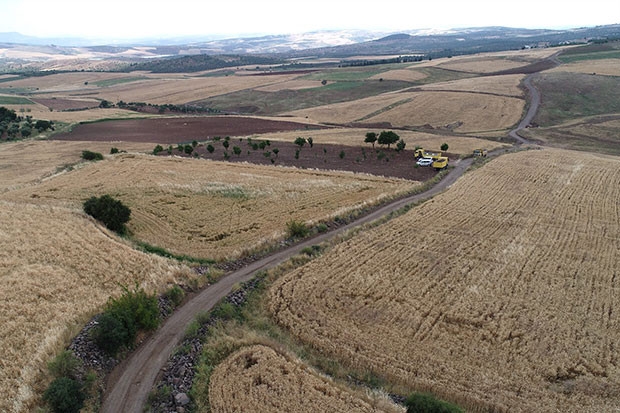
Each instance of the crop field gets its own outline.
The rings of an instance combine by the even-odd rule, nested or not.
[[[476,73],[489,73],[512,69],[527,65],[527,62],[512,60],[500,57],[461,57],[457,59],[452,58],[445,62],[441,63],[438,67],[453,70]]]
[[[270,307],[274,318],[300,340],[321,352],[361,371],[368,370],[388,380],[417,390],[430,391],[471,411],[532,412],[609,412],[617,409],[620,392],[619,340],[620,270],[620,159],[553,149],[507,154],[464,176],[446,192],[382,226],[366,231],[277,280],[270,290]]]
[[[91,121],[95,121],[105,119],[115,119],[140,118],[150,117],[152,115],[135,112],[123,109],[113,108],[102,109],[100,108],[94,108],[86,110],[74,111],[50,111],[50,107],[37,103],[25,105],[7,104],[2,106],[12,110],[21,115],[22,110],[26,109],[28,112],[22,114],[31,116],[35,119],[50,120],[55,122],[72,123]]]
[[[79,212],[65,208],[0,201],[0,218],[5,224],[0,231],[0,277],[2,284],[0,291],[0,311],[2,318],[0,331],[0,411],[32,411],[45,386],[46,364],[70,339],[89,317],[100,310],[109,297],[121,294],[120,284],[132,287],[134,282],[151,292],[169,283],[181,282],[191,276],[187,268],[163,258],[138,252]]]
[[[92,196],[110,194],[131,208],[133,215],[127,227],[137,239],[179,254],[211,259],[238,258],[247,252],[282,238],[285,234],[286,223],[291,220],[313,223],[332,218],[411,190],[417,186],[418,182],[341,172],[328,172],[290,168],[241,164],[182,158],[167,158],[132,154],[112,157],[107,160],[85,165],[73,171],[56,176],[37,185],[4,193],[0,198],[56,205],[79,209],[83,201]]]
[[[243,412],[251,405],[253,411],[280,413],[284,411],[288,412],[317,411],[344,412],[404,412],[404,410],[385,400],[374,400],[367,396],[358,394],[348,389],[339,387],[330,379],[311,370],[298,359],[282,354],[267,346],[255,345],[237,351],[217,366],[211,377],[209,389],[209,399],[212,413]]]
[[[116,147],[120,150],[131,152],[138,151],[152,151],[154,144],[147,143],[115,142],[85,142],[75,141],[71,142],[59,141],[41,141],[29,140],[26,141],[3,143],[0,152],[0,193],[19,188],[31,184],[35,184],[73,167],[73,166],[81,161],[81,154],[83,150],[89,150],[106,154],[110,152],[111,147]]]
[[[520,82],[524,79],[524,75],[520,74],[502,75],[470,78],[452,81],[436,83],[421,86],[420,90],[436,90],[469,92],[493,94],[516,97],[523,97],[523,92],[519,87]]]
[[[619,57],[615,58],[609,58],[593,60],[581,60],[574,62],[564,64],[548,71],[549,72],[572,72],[588,74],[593,74],[609,76],[620,76],[620,49],[618,52]]]
[[[398,80],[402,81],[413,82],[426,78],[428,74],[422,71],[418,71],[414,69],[395,69],[380,73],[370,77],[370,79]]]

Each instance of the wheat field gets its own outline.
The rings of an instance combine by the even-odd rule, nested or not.
[[[82,165],[71,172],[60,174],[35,185],[31,185],[2,194],[0,199],[61,206],[80,210],[83,202],[90,197],[110,194],[131,208],[132,216],[127,228],[137,239],[179,254],[214,259],[237,258],[245,253],[280,239],[285,235],[286,223],[292,219],[310,224],[329,219],[409,191],[418,186],[418,182],[359,174],[210,161],[206,160],[133,154],[110,156],[104,161]]]
[[[315,372],[296,358],[279,352],[265,345],[256,345],[240,349],[231,355],[216,367],[211,377],[209,388],[209,399],[212,413],[245,412],[251,411],[264,413],[295,412],[311,411],[347,412],[404,412],[404,410],[386,400],[359,394],[347,388],[336,385],[332,380]]]
[[[149,291],[160,291],[169,283],[186,282],[190,276],[189,269],[166,259],[136,251],[82,213],[63,208],[0,201],[0,221],[4,223],[0,228],[0,321],[0,412],[31,412],[46,385],[46,363],[56,354],[93,314],[101,310],[108,298],[121,293],[120,283],[131,287],[136,283]]]
[[[620,59],[601,59],[599,60],[586,60],[569,63],[565,63],[555,68],[551,69],[545,72],[571,72],[612,76],[620,76]]]
[[[441,63],[438,67],[453,70],[476,73],[488,73],[512,69],[527,65],[528,62],[507,59],[502,56],[487,56],[481,55],[481,56],[453,58]]]
[[[528,412],[612,412],[620,403],[620,327],[620,159],[554,149],[526,151],[503,156],[466,175],[444,193],[384,225],[358,235],[315,260],[279,279],[270,290],[270,308],[275,320],[313,348],[357,369],[374,371],[391,382],[434,393],[471,411]]]
[[[521,74],[514,75],[506,75],[482,77],[477,77],[444,82],[434,83],[420,86],[420,90],[437,91],[441,90],[450,91],[472,92],[481,93],[486,93],[517,97],[523,97],[523,92],[519,87],[520,82],[525,76]]]

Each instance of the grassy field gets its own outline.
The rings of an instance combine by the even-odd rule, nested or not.
[[[0,105],[31,105],[35,103],[28,99],[23,97],[13,96],[6,96],[2,95],[4,96],[0,96]]]
[[[240,349],[218,365],[211,377],[209,396],[211,411],[215,413],[247,411],[250,407],[254,411],[279,413],[284,411],[288,412],[319,411],[342,412],[404,412],[404,410],[384,400],[373,399],[367,395],[358,393],[342,386],[337,386],[333,381],[313,370],[293,356],[279,352],[270,347],[261,344]]]
[[[614,411],[620,392],[620,371],[617,365],[620,318],[617,311],[620,238],[620,159],[549,149],[504,156],[463,177],[445,193],[378,228],[364,232],[304,266],[285,275],[271,289],[271,309],[275,319],[301,341],[355,369],[371,371],[390,382],[437,394],[473,411],[552,412]]]
[[[155,157],[146,155],[122,155],[100,162],[86,165],[68,173],[58,175],[39,184],[4,193],[0,198],[56,205],[79,209],[83,201],[92,196],[110,194],[132,208],[132,219],[127,226],[135,238],[178,254],[214,259],[235,258],[284,238],[287,222],[291,220],[313,223],[329,219],[409,191],[418,186],[416,182],[340,172],[324,172],[312,170],[209,161],[205,160]]]
[[[90,316],[99,311],[110,296],[122,293],[120,285],[132,286],[137,283],[149,291],[161,290],[166,284],[186,281],[191,275],[187,268],[163,258],[138,252],[77,210],[40,205],[0,201],[0,220],[5,223],[0,231],[0,278],[2,285],[0,292],[0,312],[2,316],[0,327],[0,411],[32,411],[48,382],[46,363],[64,347]]]

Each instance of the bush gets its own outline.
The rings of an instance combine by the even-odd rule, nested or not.
[[[82,387],[78,381],[67,377],[62,377],[54,380],[44,393],[43,398],[48,404],[54,412],[61,413],[78,413],[84,405],[85,396]]]
[[[441,150],[443,151],[447,151],[449,149],[449,145],[447,143],[443,143],[440,147]]]
[[[306,237],[309,233],[309,229],[305,223],[298,221],[292,220],[286,223],[287,232],[288,238],[297,238],[295,237],[301,238]]]
[[[194,149],[192,145],[186,144],[184,147],[184,152],[189,155],[190,154],[192,153]]]
[[[108,313],[104,313],[99,317],[97,327],[93,330],[93,334],[92,338],[99,348],[108,354],[114,356],[122,346],[129,346],[135,336],[135,329],[133,325],[129,326],[115,315]]]
[[[339,154],[340,159],[344,159],[345,155],[345,151],[343,150],[341,150],[341,152]]]
[[[87,160],[92,160],[96,161],[97,160],[103,160],[103,156],[101,153],[93,152],[88,150],[84,150],[83,152],[82,150],[82,159]]]
[[[215,149],[213,145],[212,144],[208,144],[207,146],[207,150],[209,153],[213,153]]]
[[[98,198],[93,196],[83,203],[83,208],[85,212],[104,224],[107,228],[120,234],[125,233],[125,223],[129,221],[131,212],[129,208],[122,204],[122,202],[113,198],[109,195],[104,195]]]
[[[115,147],[112,147],[110,151],[110,154],[114,154],[119,153],[119,149]]]
[[[185,292],[177,285],[175,285],[169,289],[165,294],[165,295],[173,304],[176,307],[181,303],[185,295]]]
[[[405,404],[408,413],[463,413],[464,410],[455,405],[435,398],[432,394],[424,393],[414,393],[406,399]]]
[[[158,144],[153,150],[153,154],[156,155],[163,151],[165,149],[162,147],[163,146]]]
[[[48,368],[51,373],[57,378],[62,377],[66,377],[75,378],[77,374],[78,370],[80,366],[80,360],[75,357],[72,352],[68,350],[64,350],[48,363]]]

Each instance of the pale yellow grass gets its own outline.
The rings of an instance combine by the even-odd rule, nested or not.
[[[480,148],[484,148],[491,150],[509,146],[498,142],[482,139],[458,136],[442,135],[412,131],[398,130],[397,133],[403,140],[406,144],[406,150],[413,150],[416,146],[420,146],[429,150],[439,150],[442,143],[448,143],[450,153],[461,155],[467,155],[472,153],[473,149]],[[300,131],[272,133],[252,136],[255,139],[267,139],[273,141],[281,141],[292,142],[298,137],[311,137],[315,143],[371,147],[369,143],[364,143],[366,133],[370,132],[381,133],[382,129],[342,128],[330,129],[318,130],[307,133],[300,133]]]
[[[209,388],[209,399],[212,412],[216,413],[253,411],[268,413],[315,411],[320,412],[404,412],[404,410],[384,399],[371,398],[340,386],[330,379],[315,372],[300,360],[289,355],[280,353],[270,347],[262,345],[256,345],[240,349],[232,354],[216,367],[211,377]]]
[[[620,259],[620,158],[549,149],[505,155],[466,175],[443,194],[384,225],[361,234],[277,281],[270,291],[270,307],[277,322],[288,328],[297,338],[355,368],[374,370],[393,382],[432,392],[475,411],[535,412],[615,412],[620,398],[620,350],[617,345],[620,339]]]
[[[3,87],[22,88],[27,88],[35,90],[39,93],[44,92],[58,92],[93,91],[99,88],[95,83],[101,81],[127,78],[140,76],[135,74],[104,72],[73,72],[71,73],[52,74],[47,76],[41,76],[29,77],[3,83]],[[88,81],[88,85],[84,84]]]
[[[390,122],[393,126],[406,127],[420,126],[428,124],[436,128],[444,128],[450,125],[452,130],[464,133],[506,129],[514,125],[520,120],[525,104],[525,100],[512,97],[462,92],[431,92],[415,93],[410,101],[365,119],[366,122]]]
[[[113,119],[140,118],[149,117],[152,115],[116,108],[108,108],[106,109],[98,108],[76,111],[50,111],[48,107],[37,103],[25,105],[3,105],[22,116],[27,115],[39,120],[50,120],[56,122],[72,123],[105,119]],[[22,114],[21,109],[30,111]]]
[[[121,293],[120,283],[132,287],[136,283],[149,291],[160,290],[168,283],[181,281],[189,275],[189,270],[164,258],[137,252],[80,212],[61,208],[0,201],[0,220],[3,224],[0,230],[0,352],[0,411],[9,412],[33,411],[33,405],[42,393],[47,362],[58,352],[77,325],[83,323],[94,313],[100,310],[109,297]]]
[[[439,65],[438,67],[453,70],[476,73],[489,73],[521,67],[526,65],[529,63],[527,62],[511,60],[499,57],[486,57],[475,56],[471,57],[462,57],[458,59],[451,59]]]
[[[260,91],[271,92],[275,92],[283,90],[298,90],[322,87],[321,81],[316,80],[298,79],[293,79],[293,80],[270,84],[262,87],[258,87],[254,90]]]
[[[519,87],[520,82],[525,76],[521,74],[507,75],[479,77],[463,79],[452,81],[436,83],[420,86],[421,90],[438,90],[486,93],[517,97],[523,97],[523,92]]]
[[[27,184],[36,184],[58,173],[62,173],[67,166],[73,165],[81,161],[81,154],[83,150],[88,150],[108,154],[112,147],[131,152],[138,151],[151,151],[156,144],[123,142],[92,142],[25,140],[23,141],[4,143],[0,145],[0,193],[19,188]]]
[[[213,259],[235,258],[252,249],[259,248],[284,236],[287,221],[294,220],[311,223],[337,216],[411,190],[420,183],[410,181],[341,172],[330,172],[182,158],[166,158],[147,155],[125,155],[94,163],[54,177],[34,186],[30,186],[0,195],[4,199],[29,201],[78,208],[88,197],[110,194],[130,207],[133,214],[128,226],[136,238],[180,254]]]
[[[399,69],[395,70],[392,70],[374,75],[369,79],[377,79],[392,80],[407,81],[414,82],[426,78],[428,75],[422,72],[411,69]]]
[[[599,60],[590,60],[564,64],[555,68],[548,70],[548,72],[570,72],[591,74],[592,73],[599,75],[616,76],[620,76],[620,59],[601,59]]]

